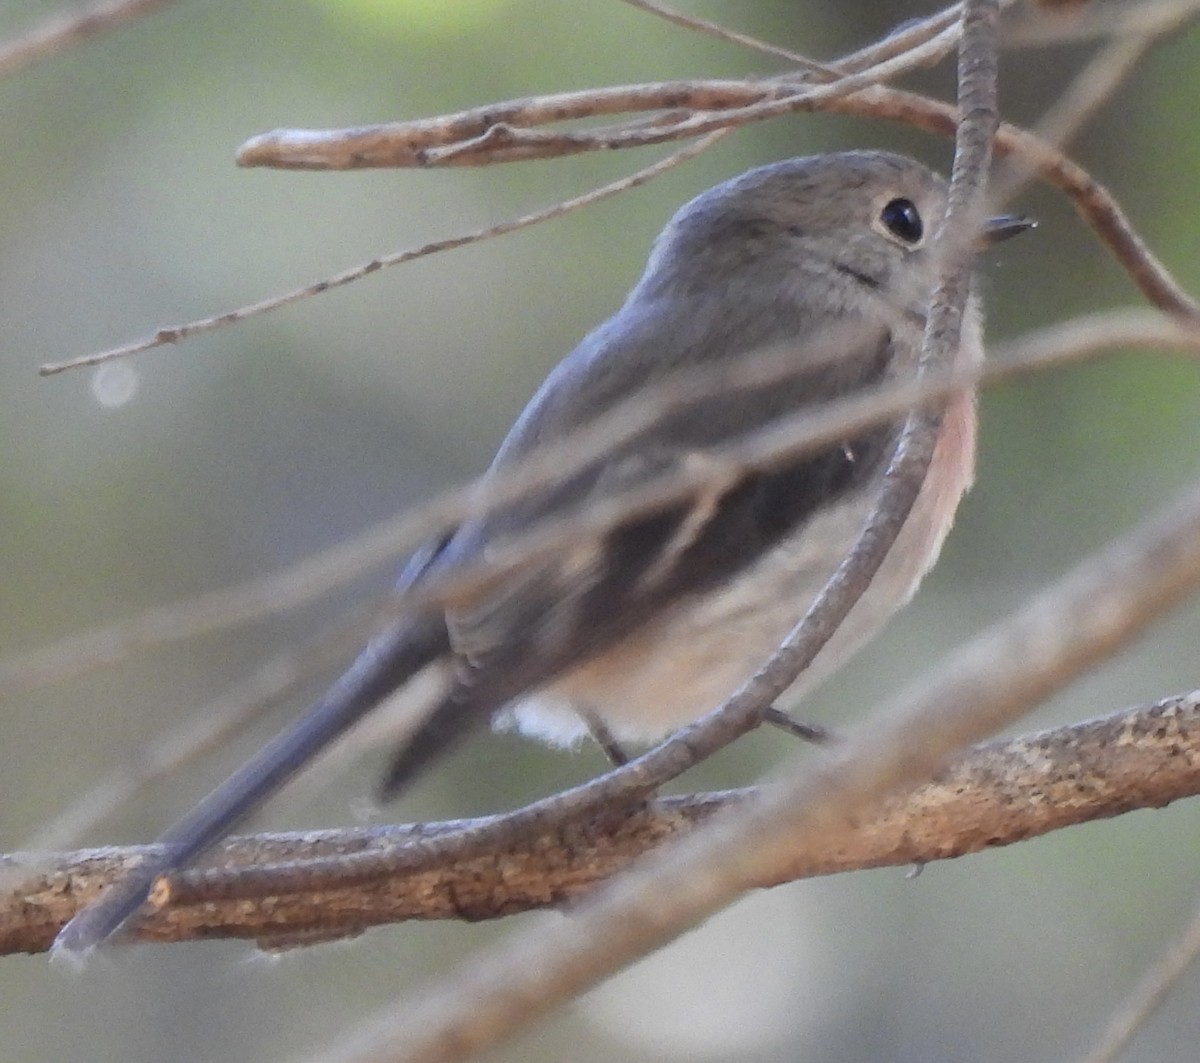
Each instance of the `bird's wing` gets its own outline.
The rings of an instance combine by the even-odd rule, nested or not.
[[[867,486],[878,476],[895,436],[896,424],[883,425],[761,472],[730,463],[722,448],[793,413],[877,381],[888,369],[891,338],[885,329],[864,326],[833,362],[803,365],[787,378],[711,395],[671,414],[538,495],[463,527],[438,560],[443,563],[482,556],[500,540],[510,541],[543,521],[565,519],[585,506],[694,469],[713,471],[691,495],[598,532],[581,524],[578,535],[563,550],[536,559],[489,585],[486,592],[447,611],[447,623],[465,698],[492,712],[522,692],[541,686],[574,663],[631,634],[648,619],[678,601],[721,584],[808,519],[816,508]],[[570,374],[583,373],[606,380],[605,410],[647,383],[646,365],[655,365],[645,334],[601,334],[597,346],[581,346],[535,399],[501,451],[492,474],[501,475],[539,446],[560,440],[585,418],[571,404],[584,389],[571,387]]]

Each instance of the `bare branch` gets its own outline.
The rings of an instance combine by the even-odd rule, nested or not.
[[[76,14],[56,16],[17,40],[0,45],[0,77],[10,74],[38,60],[56,55],[70,47],[102,32],[116,28],[167,6],[170,0],[112,0]]]
[[[822,72],[835,80],[814,86],[791,75],[751,80],[695,80],[622,86],[525,98],[482,106],[448,116],[338,130],[278,130],[251,138],[237,152],[238,165],[293,169],[346,169],[449,165],[482,165],[579,152],[650,145],[797,111],[821,110],[828,101],[872,87],[913,69],[933,64],[952,51],[959,38],[959,4],[831,64]],[[572,133],[538,134],[533,127],[607,115],[657,111],[665,114],[629,125]]]
[[[962,5],[956,2],[944,10],[926,18],[906,22],[901,28],[878,41],[847,55],[837,62],[837,69],[848,72],[859,72],[920,47],[950,31],[956,31],[950,42],[952,46],[957,40],[956,28],[961,19]]]
[[[652,14],[669,22],[723,41],[744,47],[798,66],[810,73],[826,77],[836,77],[835,71],[800,54],[787,49],[729,29],[711,21],[694,16],[687,15],[651,0],[622,0],[627,4]]]
[[[1066,43],[1168,32],[1194,18],[1200,10],[1200,0],[1110,0],[1110,2],[1090,2],[1070,18],[1062,18],[1029,4],[1024,5],[1018,9],[1005,37],[1005,44],[1020,47],[1039,48]]]
[[[279,653],[262,664],[248,678],[231,686],[213,701],[192,713],[184,724],[133,749],[116,767],[38,830],[25,846],[30,850],[57,849],[75,843],[84,834],[125,805],[149,785],[167,777],[192,760],[217,749],[254,722],[265,710],[320,668],[331,665],[361,645],[365,615],[357,615],[354,622],[342,622],[335,633],[327,632],[306,645]]]
[[[1130,996],[1113,1014],[1094,1048],[1081,1063],[1114,1063],[1123,1053],[1137,1032],[1156,1012],[1180,978],[1195,962],[1200,953],[1200,910],[1196,910],[1182,933],[1150,968]]]
[[[412,919],[485,919],[574,901],[648,851],[690,831],[730,804],[752,799],[754,790],[661,799],[623,815],[565,822],[518,843],[481,852],[469,861],[429,860],[388,880],[365,880],[348,857],[375,854],[385,863],[388,852],[418,839],[463,830],[464,822],[231,838],[212,860],[218,869],[182,874],[160,893],[164,906],[138,924],[140,940],[173,941],[224,936],[278,940],[281,935],[311,940],[360,932],[367,927]],[[983,745],[952,760],[933,782],[889,800],[827,850],[812,853],[791,868],[795,879],[873,867],[919,865],[1009,844],[1072,825],[1166,804],[1200,792],[1200,692],[1083,723]],[[20,853],[0,858],[0,954],[42,951],[78,906],[153,852],[150,846],[51,855]]]
[[[1113,95],[1159,38],[1158,34],[1147,34],[1118,37],[1104,46],[1090,61],[1042,117],[1033,133],[1047,143],[1062,147],[1082,128]],[[993,182],[993,197],[995,202],[1005,202],[1016,196],[1035,175],[1018,159],[1010,161],[1007,167]],[[1173,26],[1165,25],[1158,33],[1167,33]]]
[[[748,80],[695,80],[620,86],[504,101],[441,117],[334,130],[279,129],[253,137],[239,148],[236,159],[240,166],[306,170],[331,170],[408,167],[477,166],[655,145],[793,113],[840,109],[871,110],[870,98],[882,79],[899,75],[952,48],[953,30],[942,37],[862,72],[817,85],[776,78]],[[608,115],[662,111],[652,120],[597,129],[540,132],[536,126]]]
[[[151,339],[66,361],[43,364],[38,375],[49,376],[72,369],[96,365],[180,341],[231,324],[241,322],[360,279],[374,272],[433,254],[517,231],[554,218],[641,185],[708,149],[728,131],[715,131],[693,144],[627,176],[580,195],[523,216],[482,229],[429,243],[417,248],[385,255],[305,287],[223,314],[174,327],[159,329]]]
[[[1081,316],[1021,335],[1005,343],[991,347],[989,357],[1002,366],[1061,364],[1106,349],[1145,347],[1200,353],[1200,328],[1187,321],[1167,316],[1159,312],[1140,308],[1129,308],[1103,311]]]

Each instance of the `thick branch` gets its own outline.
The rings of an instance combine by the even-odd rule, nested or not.
[[[388,881],[363,881],[348,856],[393,848],[415,839],[462,829],[464,822],[232,838],[213,859],[223,873],[181,878],[168,906],[139,923],[138,938],[165,942],[218,937],[264,938],[267,943],[320,940],[357,933],[370,926],[414,919],[487,919],[568,902],[619,871],[643,853],[707,820],[714,812],[755,792],[732,791],[663,799],[616,818],[591,818],[491,849],[471,859],[410,870]],[[890,801],[827,847],[790,866],[789,880],[865,868],[929,863],[1006,845],[1079,823],[1165,805],[1200,792],[1200,691],[1088,722],[979,746],[957,757],[930,783]],[[43,951],[73,912],[151,851],[144,846],[49,855],[13,854],[0,862],[0,954]],[[255,900],[232,899],[233,894],[257,893]],[[252,889],[237,890],[238,879],[251,881]],[[777,879],[754,883],[763,887],[780,884]]]

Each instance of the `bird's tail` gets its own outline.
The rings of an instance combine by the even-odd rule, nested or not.
[[[235,827],[361,717],[447,651],[445,624],[431,620],[406,622],[377,637],[311,712],[267,745],[159,839],[159,850],[127,877],[112,885],[99,899],[76,914],[59,933],[52,948],[56,955],[81,956],[112,935],[143,905],[156,878],[186,866]]]
[[[485,724],[490,717],[491,700],[482,706],[471,701],[462,690],[451,689],[447,696],[423,718],[419,726],[405,739],[392,758],[377,791],[380,800],[386,802],[394,800],[428,764],[472,731]]]

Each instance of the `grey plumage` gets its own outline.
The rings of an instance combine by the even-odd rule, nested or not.
[[[554,741],[570,741],[585,730],[575,709],[594,713],[621,739],[654,739],[713,708],[769,655],[849,548],[886,462],[898,426],[886,423],[765,473],[735,472],[691,500],[628,521],[602,536],[585,535],[560,555],[530,563],[444,612],[428,609],[390,624],[310,715],[256,757],[164,837],[168,853],[73,920],[56,943],[64,951],[86,950],[108,935],[137,909],[153,876],[180,866],[214,843],[325,746],[418,672],[431,677],[432,703],[393,761],[383,790],[394,795],[439,751],[503,711],[523,729]],[[534,496],[464,523],[446,542],[431,545],[406,569],[405,584],[483,557],[492,542],[671,471],[781,417],[914,371],[928,296],[937,272],[929,244],[945,209],[945,183],[918,163],[887,153],[859,152],[789,160],[749,171],[705,193],[680,209],[656,242],[644,274],[616,315],[593,331],[549,376],[500,447],[491,472],[501,475],[542,444],[560,441],[604,413],[683,370],[734,363],[773,347],[795,354],[794,371],[786,379],[724,391],[669,416]],[[911,592],[935,556],[972,470],[974,434],[973,399],[966,395],[952,405],[923,495],[873,586],[816,663],[826,670],[862,642]],[[965,325],[962,357],[980,358],[979,324],[973,309]]]

